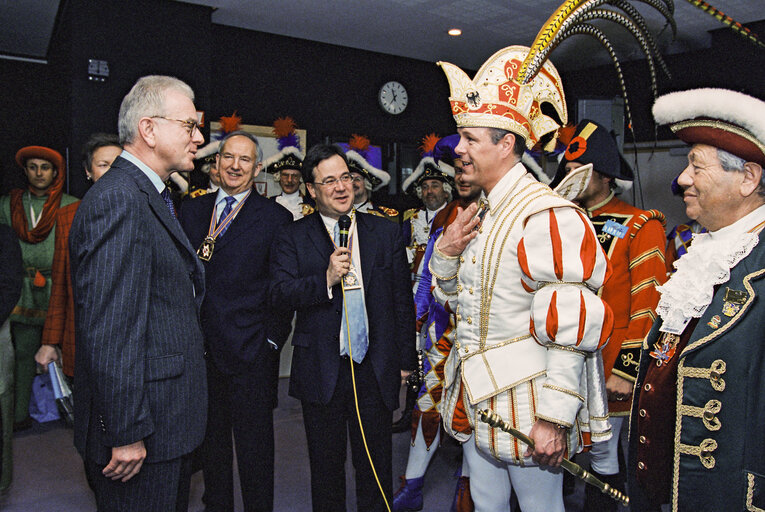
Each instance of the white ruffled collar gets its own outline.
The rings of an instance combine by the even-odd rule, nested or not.
[[[759,242],[759,236],[751,231],[765,219],[765,206],[762,206],[732,224],[714,232],[694,234],[688,252],[674,263],[676,271],[664,285],[656,287],[661,295],[656,311],[663,321],[661,331],[680,334],[691,319],[700,317],[712,301],[715,286],[727,282],[730,278],[730,270],[746,257]]]

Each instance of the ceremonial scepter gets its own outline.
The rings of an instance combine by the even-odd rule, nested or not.
[[[615,500],[619,501],[626,507],[629,503],[629,497],[624,494],[620,491],[601,481],[579,465],[564,457],[560,466],[573,475],[582,479],[586,483],[595,486],[603,493]],[[534,449],[535,444],[531,438],[509,425],[495,413],[486,409],[478,411],[481,420],[494,428],[498,428],[517,438],[529,446]]]

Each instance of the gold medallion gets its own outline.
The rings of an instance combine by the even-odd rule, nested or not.
[[[214,252],[215,240],[214,238],[207,236],[204,240],[200,246],[197,251],[199,257],[201,261],[209,262]]]

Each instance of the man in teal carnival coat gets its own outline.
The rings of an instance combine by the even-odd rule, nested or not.
[[[765,421],[765,339],[761,322],[765,311],[765,244],[759,242],[765,222],[765,186],[762,181],[765,164],[765,102],[740,93],[718,89],[701,89],[669,94],[658,99],[653,109],[657,123],[668,124],[678,137],[691,145],[687,166],[677,180],[682,189],[688,217],[697,221],[710,232],[695,235],[688,252],[675,262],[676,271],[665,285],[661,286],[657,320],[643,344],[631,415],[629,468],[631,511],[659,510],[659,505],[670,502],[672,511],[728,511],[765,509],[765,437],[761,434]]]

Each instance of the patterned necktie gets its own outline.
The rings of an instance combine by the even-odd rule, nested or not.
[[[161,195],[169,210],[172,217],[177,219],[175,208],[171,198],[170,191],[169,187],[165,187],[161,194]]]
[[[234,204],[237,200],[232,196],[227,196],[225,199],[226,203],[220,215],[216,224],[216,228],[231,212]],[[221,231],[218,236],[220,237],[224,235],[230,225],[230,222]]]
[[[365,304],[364,291],[362,287],[357,287],[353,289],[346,289],[344,294],[345,302],[345,306],[341,322],[341,331],[340,335],[341,343],[341,355],[347,355],[347,331],[350,327],[351,335],[351,341],[350,345],[353,360],[357,363],[361,363],[367,353],[368,347],[368,326],[367,315]],[[335,243],[339,245],[339,225],[335,224],[334,235]],[[347,310],[347,324],[345,315]]]

